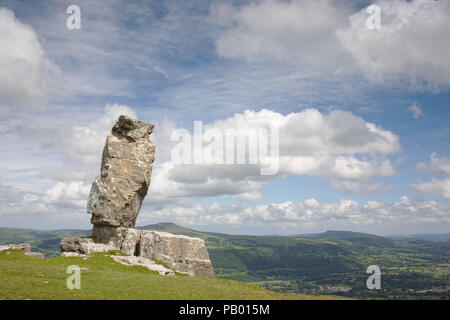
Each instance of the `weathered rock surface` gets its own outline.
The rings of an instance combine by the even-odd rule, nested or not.
[[[133,229],[129,229],[128,228],[121,247],[121,251],[129,255],[134,255],[139,256],[140,248],[140,236],[141,232],[139,230]]]
[[[150,179],[155,150],[155,146],[150,140],[150,134],[155,126],[121,115],[106,140],[102,156],[101,173],[94,181],[91,187],[87,208],[88,213],[92,215],[90,222],[96,226],[125,227],[129,228],[134,226],[143,200],[147,193],[150,183]]]
[[[30,244],[26,243],[21,243],[19,244],[12,244],[0,245],[0,252],[4,251],[5,250],[16,250],[23,251],[26,256],[28,256],[38,258],[44,258],[43,254],[41,253],[35,252],[31,252],[31,249]]]
[[[113,246],[117,248],[121,248],[123,241],[128,229],[123,227],[117,227],[94,225],[92,232],[92,236],[93,240],[97,243],[107,244]]]
[[[116,242],[117,246],[111,242],[107,244],[94,242],[94,240],[89,238],[62,238],[60,245],[63,253],[88,254],[99,252],[106,252],[112,250],[119,250],[127,254],[131,257],[140,257],[162,261],[168,265],[172,270],[192,276],[213,277],[214,273],[212,265],[204,242],[202,239],[149,230],[140,230],[129,228],[123,228],[119,234],[112,234],[112,238],[117,239],[122,238]],[[141,260],[130,259],[128,264],[136,263]]]
[[[175,271],[193,276],[200,276],[211,277],[215,274],[203,240],[161,232],[133,229],[144,198],[148,191],[155,151],[155,145],[149,140],[154,126],[122,115],[116,122],[106,140],[102,156],[101,173],[92,184],[87,205],[87,212],[92,215],[91,221],[93,225],[92,238],[62,238],[60,245],[64,256],[85,255],[97,252],[106,252],[112,250],[120,250],[130,256],[113,258],[119,262],[128,264],[143,265],[149,268],[155,268],[154,265],[161,267],[148,259],[154,259],[162,261]],[[167,268],[165,272],[162,268],[155,271],[167,274]]]
[[[175,274],[173,270],[165,268],[164,266],[157,264],[149,259],[148,258],[133,256],[119,256],[111,255],[110,257],[115,261],[122,264],[127,265],[142,266],[152,271],[156,271],[157,272],[161,275],[169,276],[173,276]]]
[[[85,259],[89,258],[89,255],[77,253],[75,252],[62,252],[61,255],[63,257],[79,257]]]
[[[111,250],[118,250],[117,248],[111,245],[99,243],[96,243],[90,238],[65,237],[61,239],[60,246],[62,252],[72,252],[80,254],[90,254],[100,252],[107,252]]]
[[[188,274],[192,276],[214,277],[214,271],[203,239],[189,237],[181,235],[176,235],[164,232],[142,230],[140,235],[139,254],[141,256],[159,260],[165,263],[171,268],[178,272]]]
[[[30,252],[31,250],[31,248],[29,244],[27,243],[21,243],[19,244],[12,244],[0,245],[0,252],[1,252],[5,250],[19,250],[25,252]]]

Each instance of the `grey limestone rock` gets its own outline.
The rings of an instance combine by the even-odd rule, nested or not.
[[[0,252],[1,252],[5,250],[19,250],[25,252],[30,252],[31,250],[30,244],[26,243],[22,243],[18,244],[12,244],[0,245]]]
[[[4,251],[5,250],[16,250],[23,251],[26,256],[38,258],[44,258],[43,254],[41,253],[35,252],[31,252],[31,249],[30,244],[26,243],[22,243],[18,244],[12,244],[0,245],[0,252]]]
[[[113,250],[119,250],[113,246],[108,244],[96,243],[90,238],[65,237],[60,240],[61,252],[72,252],[80,254],[90,254],[100,252],[107,252]]]
[[[159,260],[167,264],[173,269],[178,272],[188,274],[192,276],[213,277],[214,273],[212,265],[203,239],[189,237],[181,235],[176,235],[164,232],[146,230],[142,230],[140,240],[140,254],[141,256]]]
[[[175,274],[173,270],[165,268],[165,267],[161,265],[154,262],[147,258],[134,256],[119,256],[113,255],[111,256],[110,256],[113,260],[117,262],[125,265],[142,266],[152,271],[156,271],[157,272],[161,275],[169,276],[173,276]]]
[[[164,262],[173,270],[193,276],[200,276],[211,277],[215,274],[204,241],[200,239],[160,232],[134,229],[135,223],[143,201],[149,187],[156,146],[151,142],[150,137],[154,126],[122,115],[116,122],[106,140],[102,156],[101,171],[99,175],[92,184],[87,205],[87,212],[92,215],[90,220],[93,225],[92,238],[62,238],[60,245],[64,256],[84,255],[99,252],[106,252],[112,250],[120,250],[130,256],[112,258],[121,263],[146,266],[164,274],[168,271],[155,266],[149,259],[155,259]]]
[[[134,255],[139,256],[139,252],[140,248],[139,246],[140,242],[140,237],[141,231],[134,229],[128,228],[123,240],[121,248],[121,251],[129,255]]]
[[[133,228],[143,200],[147,193],[150,183],[152,164],[154,160],[155,146],[149,139],[154,126],[122,115],[116,122],[106,140],[102,156],[101,173],[94,181],[92,185],[87,206],[88,213],[92,215],[90,222],[96,226],[104,226]]]

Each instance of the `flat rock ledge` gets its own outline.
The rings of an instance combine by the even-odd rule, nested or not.
[[[113,228],[109,227],[106,229],[97,229],[94,233],[93,238],[76,238],[70,237],[62,238],[60,243],[63,256],[68,256],[67,253],[74,253],[88,255],[97,252],[106,252],[112,250],[119,250],[130,257],[129,260],[120,258],[128,264],[139,263],[146,261],[133,258],[146,258],[149,260],[157,260],[166,264],[174,271],[192,276],[209,277],[214,277],[214,271],[204,242],[202,239],[156,231],[146,230],[140,230],[129,228]]]
[[[28,256],[38,258],[44,258],[43,254],[41,253],[35,252],[31,252],[31,248],[29,244],[27,243],[22,243],[18,244],[12,244],[0,245],[0,252],[7,250],[16,250],[23,251],[26,256]]]
[[[159,273],[160,275],[169,276],[174,276],[175,274],[173,270],[165,268],[165,267],[161,265],[154,262],[147,258],[134,256],[123,256],[111,255],[110,257],[116,262],[117,262],[124,265],[135,266],[141,266],[146,268],[151,271],[155,271]]]
[[[95,243],[92,238],[63,237],[60,242],[60,245],[62,253],[62,256],[66,256],[87,255],[100,252],[107,252],[113,250],[118,250],[117,248],[111,245],[104,244],[100,243]]]
[[[77,257],[85,259],[89,258],[89,255],[77,253],[75,252],[62,252],[61,255],[63,257]]]

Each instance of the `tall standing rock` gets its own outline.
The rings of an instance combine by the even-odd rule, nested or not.
[[[94,240],[105,243],[112,241],[113,245],[118,245],[126,228],[133,228],[143,200],[147,193],[150,184],[150,180],[155,151],[155,145],[149,140],[154,126],[122,115],[116,122],[106,140],[102,156],[101,173],[92,184],[87,206],[88,213],[92,215],[91,222],[94,226],[93,233]]]
[[[106,140],[102,156],[101,173],[92,184],[87,206],[88,213],[92,215],[91,221],[93,225],[92,238],[77,238],[67,237],[61,239],[60,246],[64,256],[76,256],[108,251],[116,249],[126,253],[129,257],[116,256],[112,258],[121,263],[140,265],[156,270],[162,274],[174,274],[173,271],[160,267],[156,268],[151,259],[162,261],[175,271],[193,276],[214,277],[214,271],[204,241],[200,239],[154,231],[134,229],[136,219],[141,207],[142,202],[148,191],[155,152],[155,145],[149,140],[154,126],[122,115],[116,122]]]

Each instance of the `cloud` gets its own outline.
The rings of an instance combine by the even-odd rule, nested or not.
[[[169,161],[159,165],[155,166],[152,173],[152,181],[150,187],[150,194],[154,197],[159,197],[165,199],[208,197],[226,195],[230,195],[237,199],[250,201],[257,200],[262,198],[261,190],[262,184],[257,177],[251,177],[247,168],[235,166],[221,165],[214,166],[210,165],[177,165]],[[237,172],[241,172],[242,176],[238,178],[233,178]]]
[[[234,6],[230,4],[211,5],[210,16],[212,21],[221,26],[222,30],[216,37],[216,51],[219,56],[254,63],[268,61],[281,65],[290,64],[304,72],[312,67],[316,76],[325,71],[337,78],[347,75],[357,76],[361,73],[372,83],[377,83],[391,86],[396,83],[401,84],[406,81],[416,88],[428,88],[434,90],[447,87],[450,83],[450,63],[446,54],[450,49],[449,33],[450,5],[448,1],[418,0],[409,1],[401,0],[388,1],[384,0],[373,2],[381,8],[381,30],[372,30],[366,27],[368,16],[366,9],[340,2],[324,0],[318,1],[289,1],[263,0]]]
[[[446,224],[450,223],[450,207],[440,205],[434,201],[413,202],[405,196],[393,203],[388,203],[376,201],[369,201],[363,206],[354,201],[343,199],[338,202],[329,202],[321,204],[314,199],[309,199],[302,202],[287,201],[282,203],[273,203],[247,207],[234,204],[225,206],[214,203],[208,208],[201,205],[180,206],[147,212],[143,212],[140,218],[141,222],[148,221],[173,221],[185,225],[208,226],[220,225],[246,227],[269,227],[272,231],[274,227],[298,229],[309,228],[315,228],[364,227],[378,225],[387,225],[406,224],[411,225],[423,223]]]
[[[32,192],[24,191],[11,185],[0,184],[0,224],[4,227],[15,227],[37,229],[74,228],[89,228],[89,217],[86,213],[86,201],[87,197],[86,193],[87,187],[79,182],[64,184],[59,184],[50,189],[45,193]]]
[[[101,101],[104,96],[136,99],[137,95],[158,103],[157,98],[164,89],[175,85],[188,74],[185,65],[209,55],[209,51],[204,48],[211,45],[206,42],[212,31],[207,22],[205,12],[210,4],[206,2],[198,1],[191,3],[169,0],[158,4],[141,1],[126,2],[118,0],[80,0],[77,4],[81,7],[82,25],[81,30],[70,30],[65,26],[68,15],[64,12],[67,5],[62,7],[59,0],[49,0],[35,5],[30,9],[13,3],[11,6],[27,12],[27,18],[38,31],[46,50],[63,70],[61,89],[57,94],[60,102]],[[163,102],[163,106],[169,105]]]
[[[225,31],[219,35],[216,41],[216,49],[219,56],[250,61],[263,60],[267,58],[285,62],[289,62],[303,66],[313,66],[321,69],[326,65],[335,68],[344,62],[339,45],[334,36],[334,31],[346,21],[347,11],[346,6],[337,6],[327,0],[314,1],[310,0],[302,1],[293,0],[289,2],[268,0],[243,4],[237,7],[227,4],[212,5],[211,10],[211,19],[220,25],[225,26]]]
[[[90,189],[90,185],[86,185],[83,181],[73,181],[67,184],[62,183],[58,183],[53,187],[47,190],[43,196],[42,201],[46,204],[57,206],[65,208],[69,207],[84,208],[86,207],[86,203]]]
[[[450,158],[442,157],[438,157],[440,156],[436,153],[432,153],[430,157],[430,161],[428,162],[421,162],[416,165],[416,170],[419,171],[426,173],[429,175],[434,176],[450,176]]]
[[[13,186],[9,185],[0,184],[0,216],[5,215],[9,215],[29,213],[36,213],[34,214],[43,213],[53,213],[57,211],[51,208],[46,204],[42,200],[42,194],[30,192],[26,192],[19,189]]]
[[[60,70],[52,61],[47,58],[36,33],[30,26],[23,23],[16,19],[14,14],[11,10],[0,7],[0,105],[21,108],[31,108],[42,107],[48,101],[50,93],[56,85],[56,82],[60,75]]]
[[[310,199],[306,199],[304,202],[305,206],[310,208],[314,208],[316,209],[320,207],[320,205],[318,201],[316,199],[312,198]]]
[[[127,106],[116,104],[107,104],[104,109],[104,113],[101,118],[94,121],[85,126],[75,126],[71,128],[66,136],[62,137],[61,146],[61,150],[72,159],[75,159],[87,164],[100,164],[100,156],[103,149],[106,138],[110,131],[113,125],[120,115],[127,115],[133,118],[138,118],[135,112]]]
[[[277,128],[279,132],[279,170],[276,176],[261,176],[262,164],[230,164],[226,165],[214,164],[178,164],[171,160],[161,163],[156,163],[152,178],[151,193],[156,196],[172,198],[203,197],[225,195],[230,195],[239,200],[256,200],[262,197],[261,189],[264,182],[288,175],[308,175],[333,180],[332,185],[338,189],[369,192],[386,192],[391,189],[369,182],[374,176],[395,176],[395,169],[386,156],[401,150],[398,137],[392,133],[362,119],[349,112],[334,110],[325,115],[316,109],[306,109],[300,112],[285,115],[269,110],[253,111],[247,110],[222,120],[203,125],[204,132],[214,130],[224,136],[227,130],[241,130],[244,136],[248,136],[252,130]],[[225,141],[223,150],[224,154],[232,151]],[[268,135],[261,145],[270,145],[271,141]],[[248,149],[246,149],[246,159],[248,159]],[[155,128],[156,135],[159,129]]]
[[[387,190],[378,186],[365,189],[359,186],[370,186],[372,178],[378,176],[392,176],[396,172],[387,155],[401,151],[399,139],[395,134],[348,112],[336,110],[324,114],[316,109],[306,109],[302,111],[284,115],[270,110],[253,111],[248,110],[223,119],[204,124],[204,131],[215,130],[223,133],[231,129],[240,129],[247,135],[251,130],[277,128],[279,132],[279,151],[280,158],[278,175],[270,176],[261,175],[262,164],[225,165],[215,164],[178,164],[170,158],[172,149],[176,142],[171,141],[171,134],[178,128],[172,121],[164,120],[157,123],[151,138],[157,144],[156,155],[150,188],[151,201],[154,206],[162,206],[181,201],[228,195],[239,201],[254,201],[262,199],[262,188],[265,182],[291,175],[308,175],[330,180],[335,189],[348,191],[350,184],[368,192],[383,192]],[[28,180],[37,185],[36,176],[46,181],[37,191],[46,193],[46,199],[53,204],[64,202],[67,195],[67,203],[73,205],[84,201],[83,197],[72,199],[63,186],[81,183],[88,187],[99,171],[101,156],[106,137],[119,114],[126,114],[137,119],[136,112],[126,105],[107,104],[101,115],[85,116],[73,121],[61,122],[55,120],[48,124],[51,130],[42,130],[41,126],[32,129],[27,135],[37,132],[41,142],[50,139],[45,153],[47,160],[50,154],[54,155],[51,161],[37,167],[31,166]],[[263,137],[262,145],[269,145],[269,137]],[[229,145],[224,152],[231,152]],[[23,130],[13,130],[18,134]],[[8,182],[12,179],[9,174]]]
[[[364,228],[370,226],[381,226],[385,227],[402,225],[403,227],[424,224],[446,225],[450,223],[450,207],[441,205],[434,201],[411,201],[406,195],[393,203],[389,203],[378,201],[370,201],[362,205],[355,201],[343,199],[337,202],[328,202],[320,203],[313,198],[298,202],[287,201],[280,203],[271,203],[246,207],[238,204],[222,205],[214,203],[208,207],[201,204],[171,202],[170,206],[156,207],[143,206],[139,218],[139,224],[152,223],[156,221],[170,221],[184,225],[228,228],[233,231],[237,228],[254,228],[254,230],[273,230],[277,228],[295,230],[323,230],[327,228]],[[21,226],[36,227],[36,223],[41,227],[48,228],[47,221],[53,217],[58,221],[62,227],[67,227],[67,219],[73,222],[72,226],[83,226],[87,227],[89,218],[85,211],[86,200],[89,188],[84,182],[72,182],[67,184],[59,183],[44,193],[36,193],[26,192],[11,186],[0,184],[0,218],[5,226],[18,217],[27,217]]]
[[[353,181],[332,181],[331,184],[335,189],[343,193],[350,194],[360,194],[381,193],[385,193],[389,192],[393,190],[393,186],[385,186],[381,184]]]
[[[108,104],[103,108],[93,107],[89,110],[80,111],[78,107],[66,108],[62,110],[58,106],[53,110],[48,110],[37,113],[20,113],[16,111],[8,113],[4,112],[5,118],[0,121],[0,128],[4,127],[4,132],[1,137],[0,151],[4,157],[0,161],[0,172],[4,183],[16,185],[22,189],[43,193],[60,181],[65,184],[78,181],[90,184],[99,172],[102,152],[106,138],[118,117],[123,114],[136,118],[136,113],[130,108],[124,105],[114,104]]]
[[[437,153],[433,153],[430,157],[430,162],[421,162],[416,165],[416,171],[420,171],[432,176],[432,180],[428,182],[420,183],[410,185],[419,191],[426,194],[431,194],[440,195],[443,199],[450,200],[450,158],[440,157]],[[444,179],[437,179],[433,177],[441,177],[447,177]]]
[[[405,79],[418,87],[425,86],[434,89],[450,86],[450,61],[447,54],[450,49],[450,26],[448,22],[450,18],[450,5],[449,1],[417,0],[410,1],[398,0],[382,0],[373,3],[381,8],[381,30],[371,30],[366,27],[368,16],[365,7],[350,17],[350,26],[339,30],[336,34],[343,48],[355,58],[358,66],[362,69],[368,79],[374,82]]]
[[[415,102],[408,108],[408,112],[410,112],[412,114],[413,118],[417,119],[418,118],[422,115],[422,111],[420,107],[419,106],[418,107],[416,102]]]
[[[447,200],[450,200],[450,178],[445,179],[441,180],[433,178],[431,181],[423,183],[416,184],[412,184],[413,187],[422,192],[428,194],[432,194],[439,195],[443,198]]]

